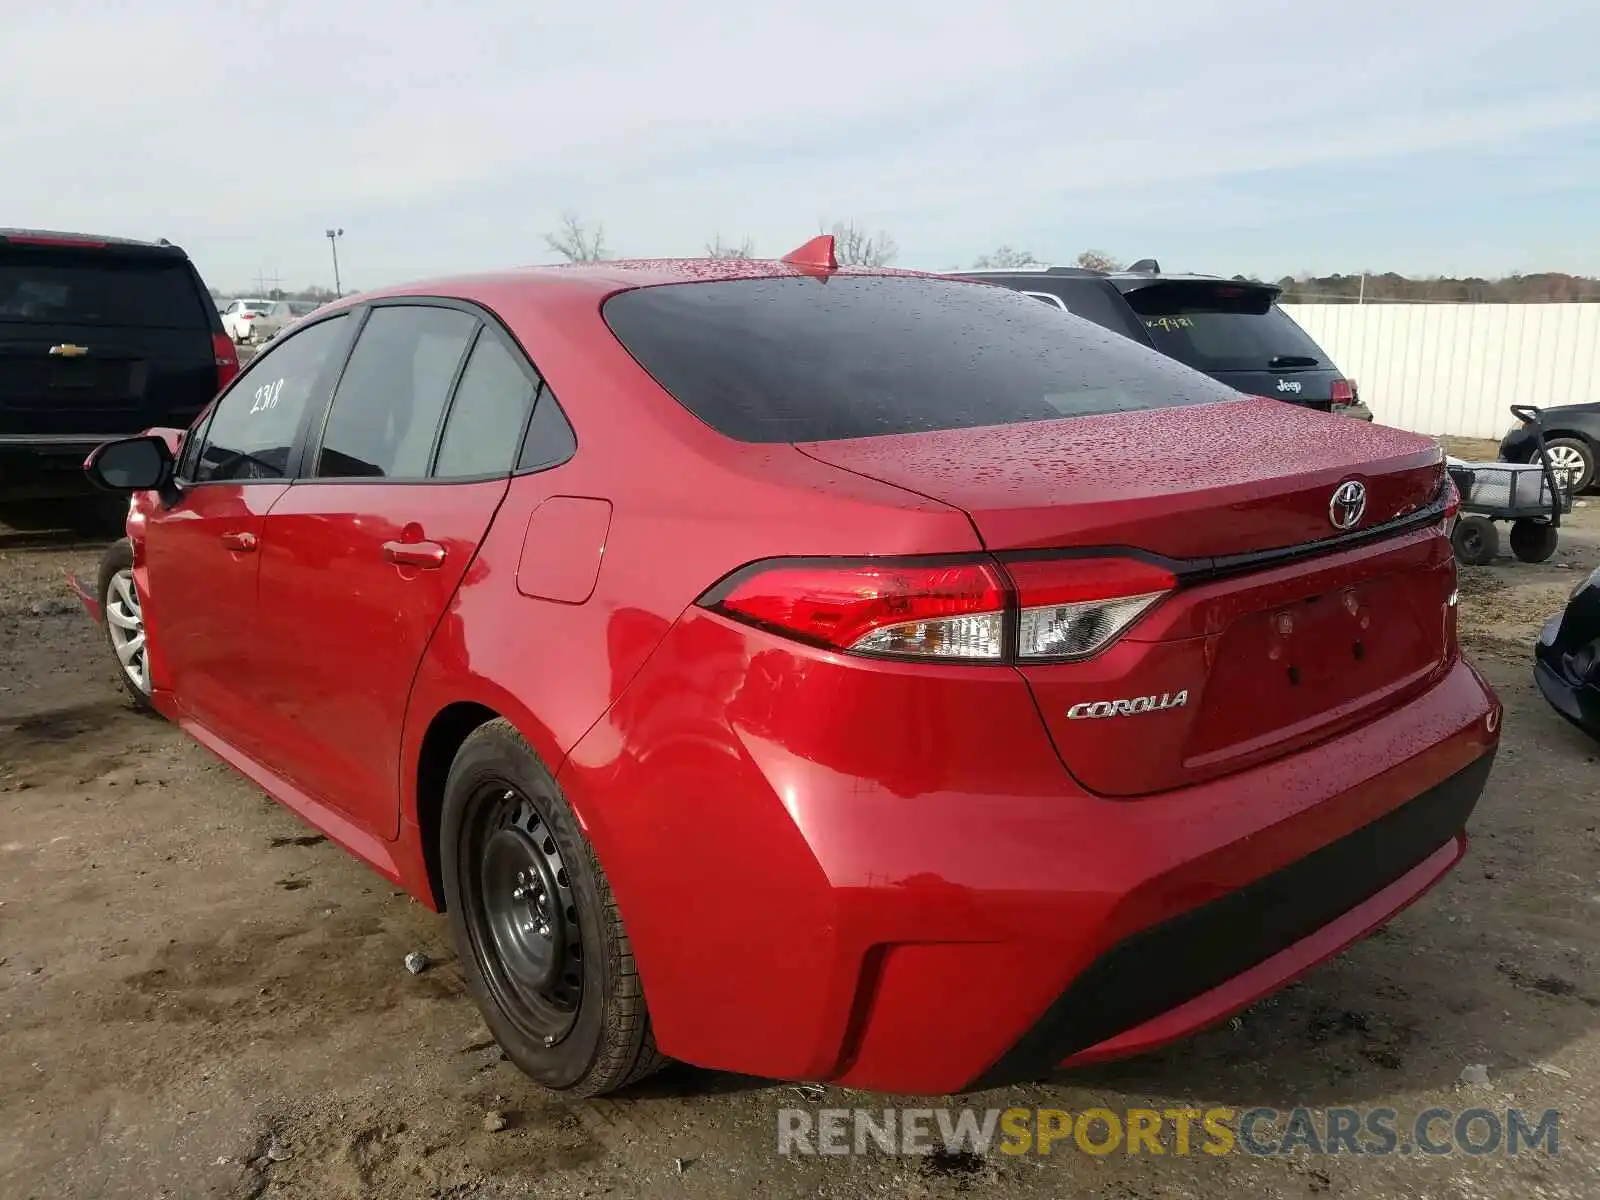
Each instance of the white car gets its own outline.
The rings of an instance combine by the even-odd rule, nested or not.
[[[254,322],[267,314],[272,302],[264,299],[234,299],[221,313],[224,330],[236,344],[245,344],[255,340]]]
[[[250,324],[256,339],[263,342],[268,341],[280,334],[287,326],[317,310],[321,305],[318,301],[295,300],[278,300],[270,303],[263,314]]]

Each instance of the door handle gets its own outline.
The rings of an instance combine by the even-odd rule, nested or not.
[[[245,531],[243,532],[229,532],[221,535],[221,540],[224,547],[232,551],[241,552],[253,552],[257,546],[257,538],[253,533]]]
[[[383,544],[384,558],[393,564],[427,569],[438,569],[444,564],[446,557],[446,548],[436,543],[427,541],[414,542],[388,541]]]

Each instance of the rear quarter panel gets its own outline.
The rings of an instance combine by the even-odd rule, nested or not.
[[[576,433],[578,449],[570,461],[548,470],[517,477],[429,646],[414,682],[402,747],[402,811],[407,822],[417,823],[417,771],[423,739],[435,716],[453,702],[479,703],[511,720],[554,773],[574,744],[606,712],[688,606],[722,576],[751,561],[778,554],[910,554],[979,549],[976,533],[965,516],[947,505],[816,462],[786,445],[746,445],[724,438],[690,416],[623,351],[600,319],[598,298],[546,291],[477,297],[500,316],[542,373]],[[530,521],[547,499],[605,500],[612,508],[593,591],[580,603],[523,594],[516,577],[544,549],[530,535]],[[593,797],[575,793],[568,798],[586,826]],[[554,549],[566,544],[564,533],[540,522]],[[562,505],[576,515],[588,506]]]

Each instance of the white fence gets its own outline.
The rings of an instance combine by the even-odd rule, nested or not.
[[[1427,434],[1498,438],[1514,422],[1507,409],[1513,402],[1544,407],[1600,400],[1600,303],[1466,304],[1292,304],[1283,307],[1358,384],[1361,396],[1379,422]]]

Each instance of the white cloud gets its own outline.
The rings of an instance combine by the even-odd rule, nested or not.
[[[1600,41],[1600,11],[1591,3],[1272,3],[1267,0],[1194,0],[1174,7],[1035,0],[990,5],[820,0],[801,9],[713,0],[561,6],[478,0],[443,9],[429,0],[68,3],[6,7],[0,18],[0,157],[6,222],[167,236],[188,245],[210,277],[240,282],[264,264],[293,279],[322,274],[324,226],[345,224],[350,274],[366,284],[402,274],[528,261],[544,255],[538,234],[570,207],[604,220],[615,249],[633,253],[693,252],[716,231],[776,253],[813,231],[819,217],[853,216],[892,228],[909,258],[939,266],[1079,211],[1137,196],[1159,220],[1163,190],[1253,172],[1299,172],[1446,150],[1462,152],[1600,127],[1600,97],[1589,56]],[[1063,227],[1069,245],[1095,239]]]

